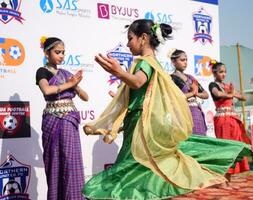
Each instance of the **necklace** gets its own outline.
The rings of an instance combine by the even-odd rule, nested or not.
[[[47,64],[45,66],[49,72],[50,71],[52,74],[56,75],[54,74],[57,74],[58,70],[56,67],[51,66]]]

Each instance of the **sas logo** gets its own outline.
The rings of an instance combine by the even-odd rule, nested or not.
[[[1,38],[0,36],[0,65],[7,66],[17,66],[23,63],[25,56],[25,51],[23,45],[18,41],[14,39],[6,38]]]
[[[60,67],[69,71],[75,72],[81,69],[82,70],[85,72],[93,72],[94,68],[94,64],[92,63],[85,63],[84,59],[85,60],[83,55],[79,54],[66,54],[64,58],[64,60],[61,64]],[[43,64],[45,65],[47,61],[46,57],[44,56],[43,60]]]
[[[21,2],[21,0],[0,0],[0,21],[1,21],[5,24],[6,24],[12,20],[13,18],[21,23],[22,23],[22,20],[25,20],[21,17],[21,13],[19,11],[20,6]]]
[[[174,72],[175,70],[175,68],[171,62],[166,60],[160,60],[159,58],[159,61],[162,67],[166,72],[170,74]]]
[[[91,10],[87,9],[80,9],[78,6],[78,0],[55,0],[55,3],[53,3],[53,0],[40,0],[40,6],[41,10],[45,13],[50,13],[54,11],[54,9],[57,14],[62,15],[76,17],[91,17]]]
[[[145,19],[149,19],[159,23],[171,24],[172,22],[172,17],[173,15],[171,14],[159,12],[150,12],[152,11],[145,13]]]
[[[30,111],[29,102],[19,102],[21,101],[6,102],[2,101],[1,103],[0,101],[0,138],[20,138],[29,137],[31,136],[30,131]]]
[[[25,200],[29,200],[29,194],[27,194],[27,191],[29,184],[31,173],[31,166],[27,165],[24,164],[16,160],[14,156],[10,155],[9,155],[5,161],[1,164],[0,169],[1,173],[0,174],[0,199],[12,199]]]
[[[110,17],[114,17],[112,18],[116,19],[124,20],[128,18],[131,19],[136,19],[139,17],[139,13],[138,9],[134,8],[124,7],[115,5],[111,5],[102,3],[97,3],[98,17],[98,18],[105,19],[110,19]]]
[[[194,35],[193,39],[195,41],[193,42],[200,41],[201,44],[205,45],[207,42],[211,43],[213,42],[211,34],[212,26],[212,17],[205,11],[203,7],[195,13],[193,14],[194,28]]]
[[[203,76],[208,77],[212,75],[212,70],[210,66],[209,67],[209,63],[211,59],[210,57],[201,55],[195,55],[194,58],[194,74],[198,76]]]

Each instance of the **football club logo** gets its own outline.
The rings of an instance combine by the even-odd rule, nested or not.
[[[193,42],[200,41],[200,43],[204,45],[208,42],[211,43],[213,42],[211,34],[212,22],[212,17],[205,11],[203,7],[195,13],[193,14],[194,28],[195,31],[193,39],[195,41]]]
[[[209,65],[210,60],[211,62],[211,58],[207,56],[199,55],[195,55],[194,58],[194,74],[198,76],[209,77],[212,75],[212,71],[210,66]]]
[[[127,71],[131,64],[133,60],[133,57],[130,51],[125,47],[124,47],[122,43],[119,43],[115,48],[107,52],[108,54],[109,55],[114,58],[117,59],[123,69]],[[116,77],[113,75],[111,75],[109,81],[108,81],[110,85],[112,85],[116,83],[117,87],[120,83],[120,80]]]
[[[0,138],[15,138],[26,137],[30,137],[30,115],[29,102],[20,102],[16,101],[18,102],[0,102]]]
[[[25,56],[25,51],[23,45],[18,41],[14,39],[8,38],[1,38],[0,36],[0,65],[7,66],[16,66],[22,64],[24,60]]]
[[[6,24],[12,20],[13,19],[14,19],[22,23],[22,20],[25,20],[21,17],[21,13],[19,11],[20,6],[21,2],[21,0],[0,0],[0,21],[1,21],[5,24]]]
[[[23,164],[15,159],[13,155],[9,155],[5,161],[1,164],[0,169],[0,200],[14,199],[23,200],[29,200],[29,194],[27,194],[27,191],[29,184],[31,173],[31,166]]]

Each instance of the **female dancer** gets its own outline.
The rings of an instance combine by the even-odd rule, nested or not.
[[[248,153],[248,149],[246,145],[240,143],[228,144],[234,148],[226,157],[221,155],[220,148],[212,148],[218,144],[207,138],[202,144],[197,146],[196,143],[200,143],[205,137],[188,139],[187,142],[179,142],[186,140],[192,132],[192,125],[191,114],[185,96],[162,69],[155,56],[155,48],[166,39],[170,37],[173,28],[166,24],[155,24],[152,20],[140,19],[133,22],[128,28],[128,46],[133,55],[141,57],[136,58],[129,72],[124,71],[116,60],[111,57],[100,54],[95,57],[96,62],[102,66],[106,71],[116,76],[123,81],[123,82],[112,101],[97,120],[84,126],[84,130],[86,134],[100,134],[105,135],[105,142],[110,143],[116,136],[119,130],[123,130],[124,137],[122,146],[116,161],[112,167],[104,171],[97,174],[86,183],[83,189],[83,194],[90,199],[136,199],[140,200],[155,199],[163,199],[168,198],[189,192],[194,189],[198,189],[222,183],[226,181],[223,175],[228,167],[232,164],[234,158],[241,153]],[[200,164],[190,156],[198,158],[205,166]],[[227,145],[226,141],[221,141],[219,144],[223,143],[222,149]],[[210,149],[206,149],[210,143]],[[216,163],[210,162],[210,158]],[[186,151],[188,155],[182,153]]]
[[[187,66],[187,56],[185,52],[181,50],[176,49],[171,55],[170,57],[175,69],[174,73],[171,74],[171,76],[176,85],[178,86],[185,95],[187,99],[191,112],[193,120],[194,127],[193,128],[193,134],[200,135],[206,135],[207,127],[205,121],[205,116],[202,110],[200,105],[197,101],[197,97],[201,99],[206,99],[208,98],[208,94],[204,89],[193,76],[190,75],[185,73],[184,72]]]
[[[81,194],[81,190],[84,180],[83,165],[79,133],[80,116],[72,100],[76,94],[84,101],[88,101],[88,96],[86,92],[82,90],[78,84],[82,79],[82,71],[79,71],[74,75],[64,69],[56,68],[63,61],[65,52],[64,43],[59,38],[51,37],[49,38],[43,38],[41,42],[47,61],[46,65],[38,69],[36,75],[36,82],[44,96],[45,101],[47,102],[46,107],[43,112],[42,129],[43,135],[42,133],[43,150],[44,148],[43,156],[48,187],[48,192],[47,199],[54,200],[66,200],[73,199],[80,200],[84,199]]]
[[[214,102],[216,107],[216,114],[214,118],[214,122],[215,134],[217,138],[227,139],[240,141],[249,144],[251,143],[249,138],[246,133],[244,126],[237,114],[234,110],[233,103],[233,98],[237,98],[237,99],[245,101],[245,97],[236,91],[233,84],[228,84],[224,82],[226,75],[226,68],[223,63],[212,60],[211,63],[212,70],[215,80],[209,84],[209,89]],[[231,168],[229,171],[231,173],[238,173],[244,171],[249,170],[248,162],[246,157],[244,157],[241,162],[236,163],[236,165],[234,169]]]

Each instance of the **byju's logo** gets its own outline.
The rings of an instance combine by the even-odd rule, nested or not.
[[[25,20],[21,17],[21,13],[19,11],[20,6],[21,2],[21,0],[0,0],[0,21],[1,21],[5,24],[6,24],[12,20],[13,18],[21,23],[22,23],[22,20]]]
[[[207,13],[204,9],[203,7],[195,13],[193,14],[194,28],[195,31],[193,40],[195,41],[193,42],[200,41],[204,46],[207,42],[211,43],[213,42],[211,34],[212,22],[212,17],[209,15]]]
[[[25,51],[23,45],[18,41],[14,39],[6,38],[1,38],[0,36],[0,67],[1,65],[6,66],[17,66],[23,63],[25,56]]]
[[[116,5],[112,5],[101,3],[97,3],[98,17],[99,18],[106,19],[110,19],[111,17],[115,19],[124,20],[129,19],[137,19],[139,16],[138,9],[134,8],[124,7]]]
[[[98,18],[109,19],[110,19],[110,16],[109,5],[107,4],[98,3],[97,5],[98,13]]]
[[[149,11],[151,12],[146,12],[145,15],[145,19],[150,19],[156,22],[161,23],[171,24],[172,22],[172,17],[173,15],[171,14],[159,12],[153,12]]]
[[[209,65],[209,63],[211,59],[210,57],[201,55],[195,55],[194,58],[194,74],[198,76],[203,76],[208,77],[212,75],[212,71]]]
[[[27,194],[27,191],[29,184],[31,173],[31,166],[23,164],[15,159],[15,157],[11,155],[9,155],[5,161],[1,164],[0,169],[1,173],[0,174],[0,199],[11,199],[28,200],[29,198],[29,194]]]

